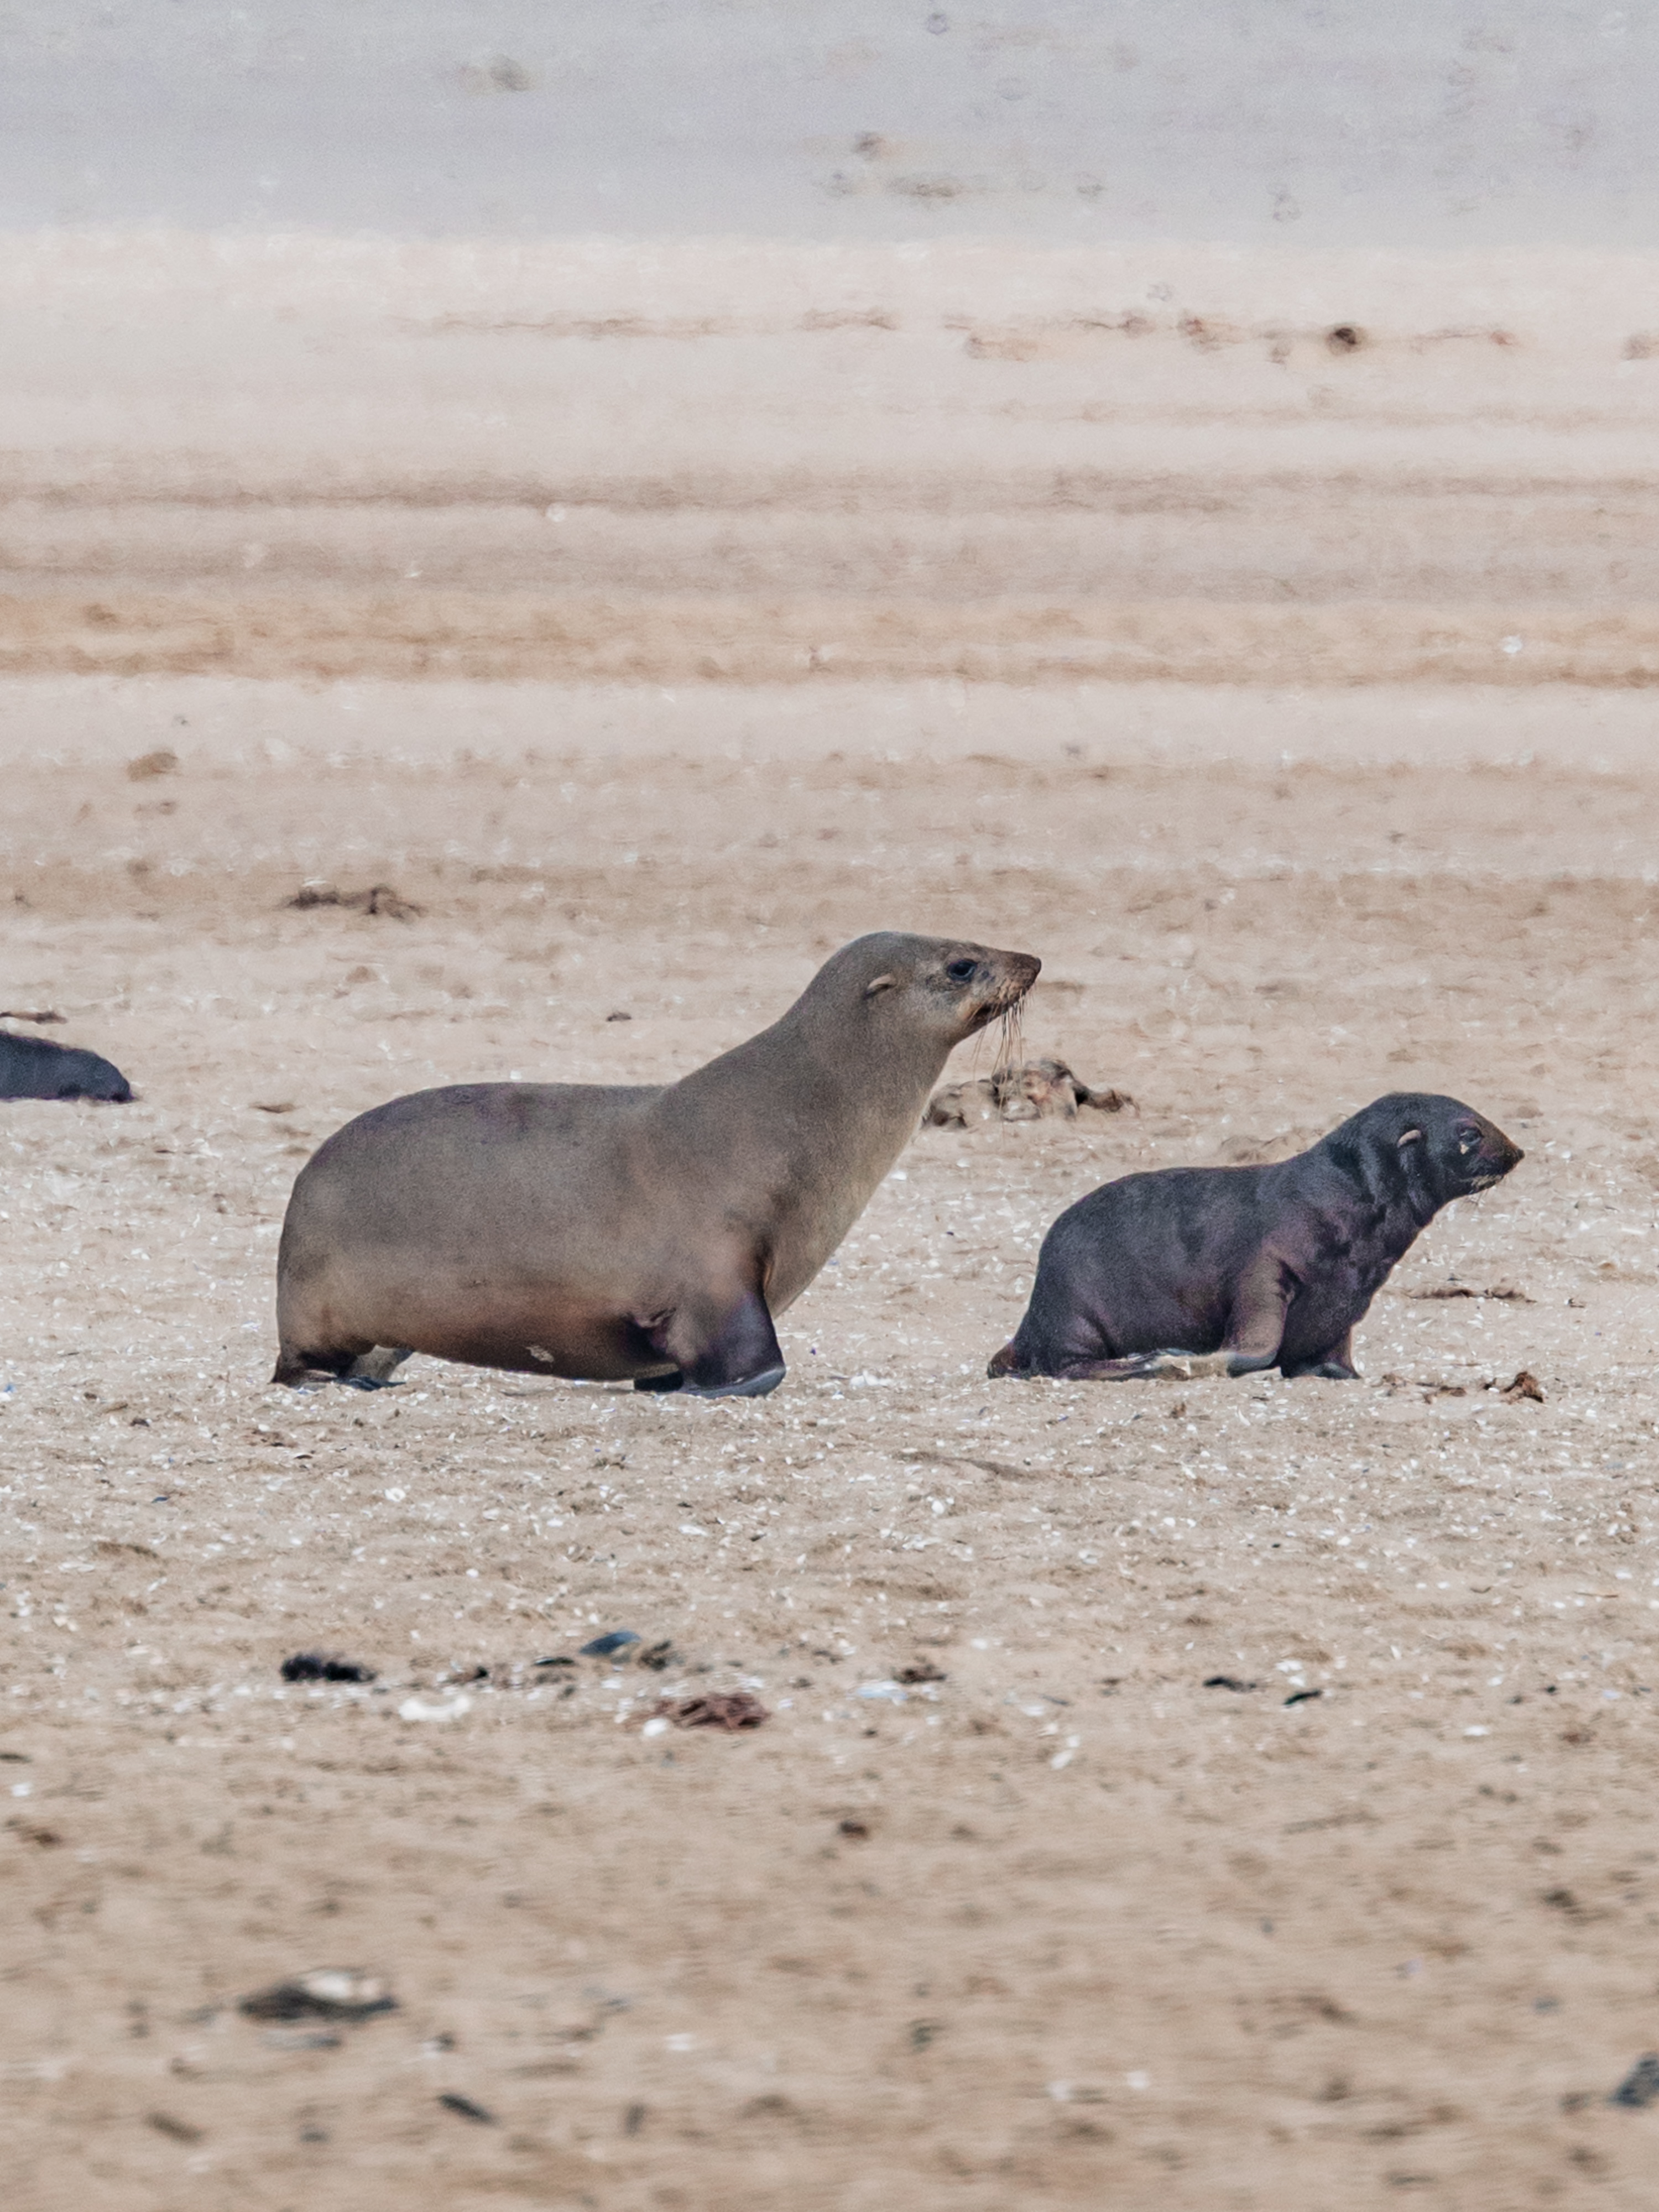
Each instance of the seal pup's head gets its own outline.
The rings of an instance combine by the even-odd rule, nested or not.
[[[878,932],[855,940],[832,958],[809,988],[808,998],[825,986],[839,998],[845,992],[861,1007],[873,1030],[903,1029],[926,1036],[945,1052],[1018,1006],[1041,971],[1041,961],[1035,956],[993,949],[970,941]]]
[[[1488,1189],[1504,1178],[1525,1155],[1494,1123],[1460,1101],[1442,1094],[1389,1094],[1365,1109],[1347,1126],[1394,1154],[1411,1190],[1436,1210],[1457,1198]]]

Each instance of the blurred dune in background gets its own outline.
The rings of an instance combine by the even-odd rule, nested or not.
[[[1041,244],[1182,239],[1455,252],[1551,242],[1593,248],[1659,248],[1659,137],[1652,126],[1659,17],[1596,0],[1505,0],[1501,9],[1429,0],[290,0],[235,9],[217,0],[11,0],[0,21],[0,225],[152,225],[261,234],[307,229],[413,237],[729,235],[860,240],[991,235]]]
[[[1641,684],[1659,679],[1659,537],[1651,526],[1659,408],[1659,258],[1540,250],[1467,257],[1184,246],[815,246],[754,241],[440,242],[67,232],[1,241],[0,672],[766,683],[843,678]]]

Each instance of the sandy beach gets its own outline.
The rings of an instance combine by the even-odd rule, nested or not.
[[[1469,261],[1155,248],[409,246],[93,233],[2,245],[1,1001],[125,1069],[136,1103],[0,1108],[0,1855],[9,1929],[0,2039],[16,2203],[31,2212],[474,2212],[501,2204],[623,2212],[1019,2212],[1042,2205],[1284,2212],[1650,2203],[1656,2117],[1607,2100],[1656,2047],[1659,1121],[1655,1111],[1656,296],[1649,262],[1546,252]],[[345,1118],[398,1092],[458,1079],[669,1080],[775,1018],[837,944],[878,926],[953,932],[1042,955],[1026,1040],[1133,1099],[1121,1115],[919,1133],[837,1257],[781,1325],[789,1379],[765,1401],[690,1404],[416,1363],[378,1395],[271,1389],[274,1246],[297,1166]],[[1052,1216],[1109,1175],[1305,1142],[1386,1089],[1462,1095],[1527,1149],[1510,1181],[1434,1223],[1359,1332],[1359,1383],[988,1384]],[[357,2022],[249,2017],[250,1992],[327,1966],[381,1976],[397,2007]],[[753,1733],[643,1729],[659,1701],[745,1687],[770,1714]],[[373,1682],[285,1684],[284,1658],[344,1653]],[[608,1630],[640,1637],[618,1664],[577,1655]]]

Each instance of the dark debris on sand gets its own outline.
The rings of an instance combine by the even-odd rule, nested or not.
[[[270,1985],[240,1999],[237,2008],[244,2016],[258,2021],[288,2022],[317,2019],[340,2022],[362,2021],[397,2008],[397,2002],[378,1977],[354,1970],[319,1969]]]
[[[750,1692],[741,1691],[705,1692],[677,1701],[660,1700],[652,1717],[666,1717],[680,1729],[711,1728],[731,1733],[758,1729],[771,1715]]]
[[[441,2106],[458,2116],[476,2124],[489,2125],[496,2124],[495,2116],[485,2107],[459,2093],[446,2092],[440,2094],[437,2100]]]
[[[1643,2109],[1659,2102],[1659,2054],[1649,2053],[1643,2056],[1608,2099],[1610,2104],[1633,2109]]]
[[[347,893],[331,884],[307,884],[283,903],[290,909],[306,910],[328,907],[362,912],[369,915],[405,921],[419,916],[423,909],[402,897],[392,886],[378,883],[362,891]]]
[[[283,1661],[280,1670],[282,1679],[289,1683],[319,1681],[342,1683],[370,1683],[378,1679],[374,1669],[340,1656],[309,1651],[297,1653]]]

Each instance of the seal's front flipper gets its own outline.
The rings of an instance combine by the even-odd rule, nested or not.
[[[1360,1380],[1353,1364],[1352,1334],[1351,1328],[1336,1341],[1316,1352],[1302,1363],[1283,1368],[1287,1379],[1305,1375],[1329,1380]]]
[[[1234,1378],[1265,1371],[1279,1363],[1286,1315],[1297,1286],[1294,1278],[1273,1253],[1267,1249],[1259,1253],[1238,1284],[1224,1346],[1227,1364],[1224,1371]]]
[[[709,1397],[733,1395],[757,1396],[769,1394],[783,1380],[786,1368],[769,1311],[759,1292],[750,1290],[726,1316],[715,1337],[683,1363],[684,1389],[690,1395]]]
[[[678,1368],[661,1374],[634,1377],[633,1388],[636,1392],[670,1393],[681,1390],[684,1386],[685,1377]]]
[[[769,1395],[783,1381],[787,1370],[781,1360],[755,1376],[730,1382],[705,1386],[686,1383],[687,1395],[706,1398],[736,1396],[756,1397]]]

